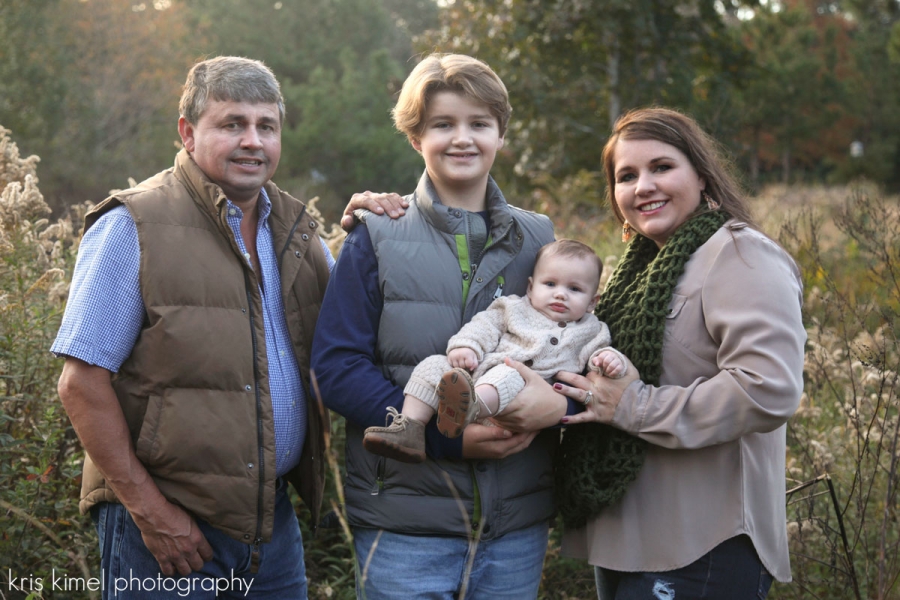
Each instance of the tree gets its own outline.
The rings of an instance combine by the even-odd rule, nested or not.
[[[515,157],[513,172],[547,189],[560,186],[564,180],[598,170],[599,149],[605,141],[613,121],[625,109],[651,104],[664,104],[714,116],[722,87],[738,76],[749,58],[726,28],[722,16],[710,2],[666,0],[587,0],[580,2],[526,0],[515,2],[496,0],[456,0],[443,11],[441,29],[421,42],[419,47],[434,46],[442,50],[470,53],[491,64],[509,88],[514,112],[507,143]]]
[[[184,4],[190,11],[191,27],[210,40],[208,51],[243,55],[262,60],[273,69],[281,83],[286,102],[287,119],[283,133],[283,153],[277,177],[280,184],[300,196],[320,195],[325,218],[335,218],[351,193],[366,189],[411,191],[422,168],[420,159],[393,127],[389,114],[403,80],[412,68],[412,35],[436,18],[436,5],[424,0],[285,0],[276,3],[266,0],[194,0]],[[265,35],[247,35],[262,31]]]
[[[179,15],[160,0],[156,8],[111,0],[54,0],[39,3],[11,0],[0,7],[0,26],[4,35],[0,38],[0,121],[12,129],[24,151],[39,154],[50,168],[45,169],[41,187],[51,206],[57,207],[90,198],[99,201],[114,187],[123,187],[129,177],[141,179],[171,164],[173,141],[177,139],[174,105],[188,62],[180,50],[187,32]]]
[[[846,77],[849,24],[842,15],[818,14],[803,2],[791,2],[778,10],[759,8],[753,18],[741,22],[738,27],[746,46],[754,58],[753,75],[737,91],[735,98],[735,117],[740,125],[738,136],[749,167],[751,180],[756,186],[763,170],[779,168],[783,182],[791,181],[792,166],[799,164],[811,169],[836,162],[846,151],[851,140],[852,120],[846,112],[843,76]]]

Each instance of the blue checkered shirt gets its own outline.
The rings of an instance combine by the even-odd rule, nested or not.
[[[70,356],[115,373],[131,353],[146,315],[139,284],[140,252],[137,229],[126,207],[117,207],[104,214],[85,235],[80,246],[67,305],[57,337],[50,350],[58,356]],[[299,462],[305,436],[307,415],[305,396],[284,313],[279,272],[268,221],[272,205],[265,192],[261,189],[257,238],[257,250],[262,276],[261,292],[271,398],[273,407],[276,442],[276,471],[279,476],[286,474]],[[240,232],[241,210],[228,200],[227,219],[241,251],[249,263],[249,255]],[[330,270],[335,261],[320,238]]]

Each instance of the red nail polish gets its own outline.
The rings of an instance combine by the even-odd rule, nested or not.
[[[553,386],[554,389],[558,391],[562,389],[562,385],[558,383],[555,383]]]
[[[569,422],[569,418],[567,417],[562,417],[560,421],[562,425],[563,424],[567,424]]]

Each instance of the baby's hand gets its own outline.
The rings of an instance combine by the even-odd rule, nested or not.
[[[471,372],[478,366],[478,358],[476,352],[470,348],[460,347],[462,348],[455,348],[448,353],[447,357],[451,366],[457,368],[463,368]]]
[[[600,369],[604,376],[615,379],[622,377],[625,373],[626,365],[619,355],[614,352],[608,351],[603,351],[596,355],[592,360],[593,365]]]

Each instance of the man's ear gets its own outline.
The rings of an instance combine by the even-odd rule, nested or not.
[[[193,152],[194,148],[194,126],[183,116],[178,119],[178,129],[184,148],[189,152]]]

